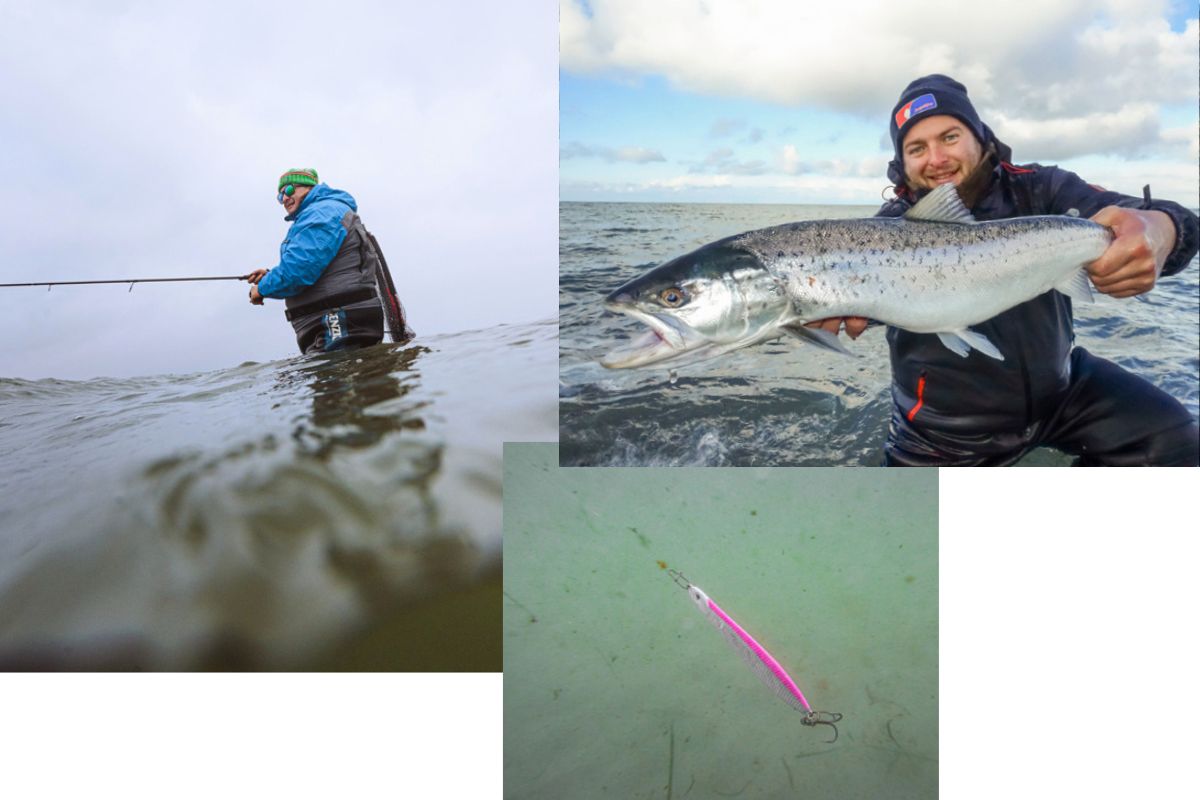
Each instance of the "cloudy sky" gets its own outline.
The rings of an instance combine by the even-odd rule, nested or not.
[[[878,203],[891,150],[886,127],[889,113],[904,86],[917,76],[942,71],[965,83],[983,119],[1013,149],[1016,162],[1057,163],[1109,188],[1138,195],[1146,182],[1157,196],[1198,204],[1198,36],[1196,4],[1179,0],[1009,0],[983,16],[970,4],[940,0],[877,0],[847,4],[754,0],[561,0],[560,175],[562,199],[725,202]]]
[[[384,248],[414,329],[426,335],[551,318],[557,309],[557,10],[554,0],[524,2],[519,13],[499,3],[346,2],[188,3],[5,0],[0,6],[0,136],[4,151],[0,230],[4,249],[2,282],[242,274],[274,265],[288,224],[275,198],[276,177],[290,167],[314,166],[326,182],[356,196],[362,217]],[[0,351],[0,377],[81,377],[198,371],[293,355],[296,345],[279,300],[251,308],[244,282],[119,286],[0,289],[6,332]]]

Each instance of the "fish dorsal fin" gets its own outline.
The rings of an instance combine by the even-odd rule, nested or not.
[[[940,184],[925,196],[904,214],[905,220],[918,221],[968,224],[976,221],[962,202],[953,184]]]

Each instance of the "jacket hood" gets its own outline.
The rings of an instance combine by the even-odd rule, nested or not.
[[[314,205],[329,202],[343,203],[349,210],[357,212],[356,200],[347,192],[331,188],[326,183],[321,183],[311,189],[297,208],[292,214],[285,216],[285,221],[294,221],[299,214]]]

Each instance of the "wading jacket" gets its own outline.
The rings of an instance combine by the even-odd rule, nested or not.
[[[357,206],[351,195],[322,183],[312,188],[294,213],[286,217],[292,224],[280,247],[280,261],[257,285],[263,297],[286,298],[289,319],[297,326],[305,318],[332,308],[367,306],[378,302],[375,286],[374,264],[365,252],[361,222],[356,214]]]
[[[935,334],[918,334],[891,327],[887,329],[892,373],[892,397],[896,412],[912,425],[959,434],[1024,431],[1055,409],[1069,383],[1070,362],[1068,357],[1074,341],[1071,299],[1053,289],[971,328],[990,339],[1005,357],[1002,362],[972,350],[965,359],[948,350]],[[1092,187],[1075,174],[1057,167],[1032,164],[1017,166],[1005,163],[996,166],[990,185],[971,210],[979,221],[1048,214],[1066,214],[1073,208],[1085,219],[1109,205],[1143,209],[1145,200]],[[1148,208],[1166,213],[1174,222],[1177,240],[1161,274],[1164,278],[1182,270],[1197,252],[1200,224],[1196,216],[1174,202],[1152,200]],[[901,197],[885,203],[876,216],[896,217],[905,213],[916,201]]]

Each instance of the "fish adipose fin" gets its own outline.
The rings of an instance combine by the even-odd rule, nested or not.
[[[1053,288],[1076,301],[1090,303],[1094,300],[1086,270],[1082,268],[1069,276]]]
[[[822,329],[808,328],[799,323],[782,326],[781,330],[804,342],[829,350],[853,357],[857,357],[842,344],[837,335]]]
[[[954,185],[947,183],[938,186],[926,195],[904,214],[904,218],[911,221],[938,222],[947,223],[968,224],[976,221],[960,198]]]
[[[972,348],[994,359],[1003,361],[1004,357],[996,347],[983,335],[967,329],[962,329],[957,331],[947,332],[941,332],[937,334],[942,343],[953,352],[965,359]]]

